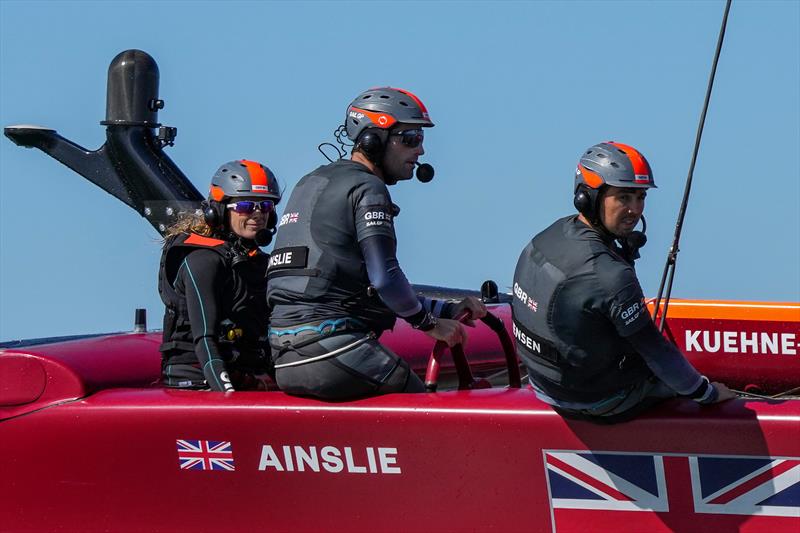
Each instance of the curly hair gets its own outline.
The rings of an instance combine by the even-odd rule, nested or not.
[[[179,216],[176,222],[167,228],[164,233],[162,244],[166,245],[167,241],[172,237],[184,233],[193,233],[207,237],[213,236],[215,232],[205,221],[203,215],[194,213],[184,213]]]

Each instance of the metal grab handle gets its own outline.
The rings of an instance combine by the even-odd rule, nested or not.
[[[487,312],[487,315],[480,320],[496,333],[503,349],[507,365],[509,380],[509,386],[513,388],[521,388],[521,377],[518,360],[514,344],[502,320],[494,314]]]
[[[457,344],[450,348],[452,356],[458,377],[459,383],[458,390],[468,390],[486,388],[490,388],[491,384],[487,380],[483,379],[476,380],[472,373],[461,344]],[[426,372],[425,383],[426,390],[429,392],[436,392],[438,385],[438,377],[440,365],[439,361],[443,353],[448,347],[447,343],[441,341],[437,341],[432,351]]]
[[[487,312],[487,315],[480,320],[496,333],[502,345],[508,369],[510,387],[521,388],[521,378],[515,348],[501,319],[495,315]],[[485,379],[475,380],[461,344],[457,344],[450,349],[458,377],[459,383],[458,390],[468,390],[484,388],[490,388],[491,384]],[[448,346],[444,341],[437,341],[434,346],[426,370],[425,383],[426,389],[430,392],[436,392],[438,385],[438,378],[440,367],[440,358]],[[467,318],[468,314],[465,310],[454,319],[462,322]]]

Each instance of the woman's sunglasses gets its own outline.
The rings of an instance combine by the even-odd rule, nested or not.
[[[422,144],[424,137],[424,133],[422,129],[411,129],[392,133],[392,136],[400,137],[401,143],[410,148],[415,148]]]
[[[252,214],[256,209],[264,213],[268,213],[274,209],[274,202],[270,201],[239,201],[233,203],[227,204],[227,208],[232,210],[236,213],[241,214]]]

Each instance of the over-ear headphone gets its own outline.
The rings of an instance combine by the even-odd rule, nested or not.
[[[207,225],[213,229],[221,227],[224,223],[224,206],[219,202],[211,200],[204,200],[201,204],[201,208],[204,220]]]
[[[597,201],[599,194],[599,189],[592,189],[581,183],[576,189],[573,201],[574,207],[590,221],[593,222],[596,220],[597,212]]]
[[[356,141],[354,149],[358,149],[365,154],[366,157],[375,164],[380,164],[383,156],[384,148],[384,142],[380,134],[373,128],[366,128],[359,136]]]

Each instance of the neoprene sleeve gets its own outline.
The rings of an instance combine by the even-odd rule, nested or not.
[[[187,255],[178,272],[178,277],[184,286],[187,309],[192,331],[196,354],[209,387],[215,391],[233,391],[224,362],[220,356],[217,340],[220,333],[219,329],[220,293],[224,280],[224,266],[219,254],[209,250],[196,250]]]
[[[422,305],[403,272],[396,257],[396,242],[387,236],[379,235],[372,235],[359,242],[365,262],[370,283],[374,286],[383,302],[400,317],[410,317],[422,310]]]
[[[676,392],[681,395],[701,399],[700,403],[710,403],[715,399],[714,388],[697,371],[677,348],[663,337],[650,319],[647,324],[632,335],[626,338],[637,352],[641,355],[654,374]]]

